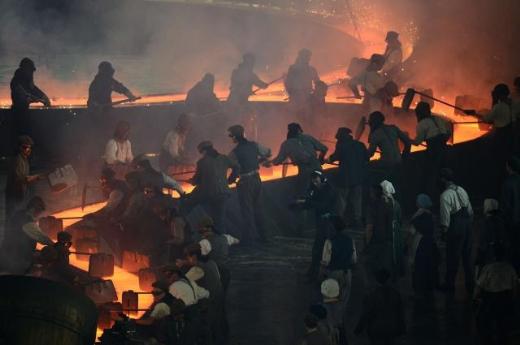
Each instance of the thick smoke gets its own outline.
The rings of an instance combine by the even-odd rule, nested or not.
[[[227,89],[231,71],[240,61],[243,53],[251,52],[257,55],[257,69],[260,76],[267,80],[279,77],[293,61],[298,50],[306,46],[314,51],[314,63],[321,72],[326,72],[345,64],[360,51],[360,44],[339,31],[318,23],[282,13],[193,3],[189,4],[160,2],[149,2],[141,0],[94,0],[46,1],[44,6],[35,0],[10,1],[6,4],[0,31],[0,46],[6,55],[5,62],[9,67],[1,77],[4,87],[10,76],[7,72],[14,69],[20,57],[27,55],[35,59],[40,69],[37,76],[40,83],[54,97],[85,96],[88,83],[96,72],[97,63],[102,60],[111,60],[117,69],[117,77],[138,92],[184,92],[207,72],[215,73],[217,80],[217,89]]]

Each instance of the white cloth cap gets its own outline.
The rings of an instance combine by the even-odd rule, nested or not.
[[[386,180],[382,181],[380,184],[381,188],[382,186],[383,194],[388,197],[393,197],[393,193],[394,195],[396,192],[394,187],[392,183]]]
[[[322,282],[321,287],[321,294],[326,298],[336,298],[339,296],[340,288],[338,282],[334,279],[327,279]]]
[[[204,256],[206,256],[211,252],[212,248],[210,241],[206,239],[202,239],[199,243],[201,250],[201,254]]]
[[[486,214],[490,213],[499,209],[499,203],[497,200],[493,199],[485,199],[484,201],[483,210],[484,214]]]

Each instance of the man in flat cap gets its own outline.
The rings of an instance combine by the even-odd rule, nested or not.
[[[26,200],[29,194],[29,186],[41,178],[39,175],[31,175],[29,161],[34,143],[31,137],[24,135],[18,138],[18,153],[10,163],[7,170],[7,176],[5,192],[6,200],[6,221]]]
[[[240,204],[242,217],[244,222],[242,229],[243,231],[241,238],[242,243],[245,243],[260,239],[266,240],[265,235],[262,225],[261,202],[261,191],[262,185],[259,173],[260,163],[265,162],[271,155],[271,150],[253,141],[249,141],[245,136],[244,129],[241,125],[235,125],[228,128],[228,133],[230,137],[236,145],[229,155],[231,159],[239,164],[233,171],[228,181],[233,184],[238,178],[237,189]]]
[[[195,174],[189,182],[195,186],[193,191],[183,199],[181,206],[181,210],[185,215],[189,214],[194,207],[198,205],[202,206],[215,222],[215,226],[218,231],[223,232],[223,224],[224,220],[226,203],[229,197],[230,191],[228,184],[228,171],[236,169],[237,164],[231,160],[228,156],[220,154],[213,146],[212,142],[208,141],[203,141],[198,146],[198,151],[203,157],[197,161]]]

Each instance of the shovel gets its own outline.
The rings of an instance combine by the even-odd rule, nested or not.
[[[475,115],[475,110],[463,109],[454,105],[444,101],[422,92],[416,91],[416,90],[412,88],[408,88],[403,99],[401,107],[404,111],[408,111],[409,110],[414,97],[417,94],[425,98],[431,99],[435,101],[453,108],[462,112],[468,115]]]

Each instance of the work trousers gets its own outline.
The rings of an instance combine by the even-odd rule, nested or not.
[[[507,344],[507,338],[510,331],[511,330],[512,320],[514,320],[514,300],[513,293],[510,289],[505,291],[497,292],[492,292],[482,291],[482,297],[480,307],[476,318],[477,324],[477,329],[481,338],[481,342],[483,345],[494,344],[493,339],[495,335],[497,339],[497,344]]]
[[[324,245],[327,238],[328,220],[320,214],[316,214],[316,223],[315,236],[313,245],[312,250],[312,259],[311,266],[308,273],[310,278],[317,278],[319,271],[323,250]]]
[[[424,178],[424,184],[422,188],[422,191],[430,196],[434,200],[438,200],[439,195],[438,176],[441,168],[446,167],[446,159],[447,147],[444,135],[440,135],[427,141],[426,160],[424,167],[423,174]]]
[[[455,286],[455,280],[458,270],[460,260],[462,259],[462,261],[465,277],[465,285],[468,292],[473,291],[474,283],[473,271],[471,259],[472,240],[471,221],[465,209],[461,209],[456,213],[451,215],[450,226],[447,233],[446,278],[445,282],[447,288],[453,290]]]
[[[262,213],[261,212],[261,192],[262,186],[259,174],[255,174],[250,176],[241,177],[237,185],[237,189],[243,223],[241,241],[245,243],[256,240],[260,237],[264,238]]]
[[[348,187],[337,187],[338,196],[338,200],[337,211],[339,215],[346,219],[347,210],[349,205],[349,203],[352,208],[352,219],[350,223],[356,226],[361,225],[362,211],[362,185],[356,185]]]

